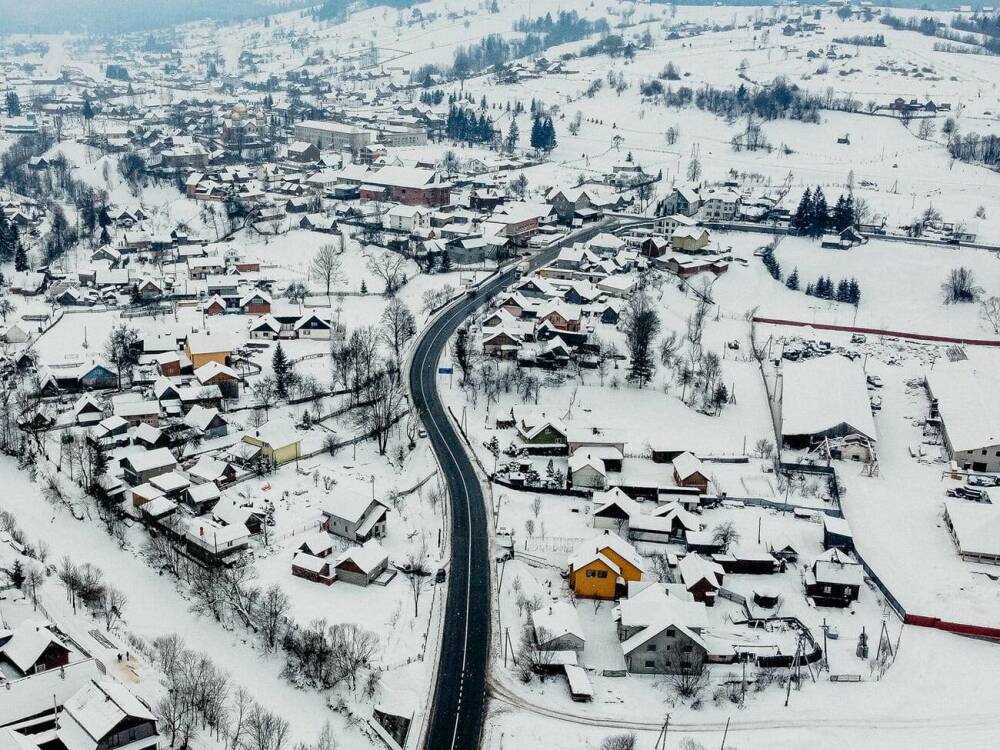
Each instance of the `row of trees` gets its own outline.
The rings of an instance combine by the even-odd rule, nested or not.
[[[807,187],[802,196],[795,212],[791,218],[790,225],[797,233],[817,237],[831,230],[838,232],[858,224],[861,218],[860,213],[861,204],[855,200],[852,192],[840,195],[832,211],[828,205],[822,187],[817,186],[814,191]]]
[[[472,109],[452,105],[449,110],[446,122],[445,132],[448,137],[456,141],[464,141],[470,144],[477,143],[492,144],[496,138],[497,132],[491,120],[485,114],[481,113],[477,116]]]

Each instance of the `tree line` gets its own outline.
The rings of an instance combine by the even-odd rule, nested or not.
[[[858,203],[852,193],[842,194],[838,199],[833,209],[829,208],[821,185],[813,190],[806,188],[790,221],[790,227],[800,234],[818,237],[829,231],[840,232],[853,226],[857,226],[860,221],[859,208],[863,207]]]

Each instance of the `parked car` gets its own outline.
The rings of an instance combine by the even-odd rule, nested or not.
[[[879,375],[870,375],[866,377],[868,385],[874,388],[883,388],[883,382]]]
[[[873,395],[870,400],[871,409],[874,411],[880,411],[882,407],[882,401],[881,397],[877,395]]]
[[[866,343],[866,336],[859,334],[854,334],[851,338],[851,343],[856,344],[862,344]]]

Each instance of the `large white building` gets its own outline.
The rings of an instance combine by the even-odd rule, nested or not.
[[[1000,394],[990,387],[991,377],[985,373],[981,374],[967,362],[940,365],[926,375],[926,383],[929,395],[940,419],[944,444],[951,459],[959,469],[986,472],[1000,472]]]
[[[356,154],[365,146],[373,143],[376,133],[372,131],[352,125],[329,121],[307,120],[294,124],[294,137],[296,141],[301,141],[316,145],[320,149],[331,149],[341,151],[348,150]]]
[[[860,435],[873,441],[877,438],[866,385],[865,374],[860,365],[840,355],[829,355],[795,363],[786,363],[782,369],[781,414],[781,433],[783,442],[793,447],[804,447],[823,437],[844,437],[850,435]]]

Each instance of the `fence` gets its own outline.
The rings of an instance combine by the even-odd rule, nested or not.
[[[931,628],[965,636],[994,640],[1000,640],[1000,628],[974,625],[944,621],[939,618],[910,614],[904,616],[904,623],[916,626]]]
[[[906,339],[944,343],[1000,347],[1000,340],[993,340],[943,336],[891,330],[826,323],[810,322],[754,316],[753,322],[775,325],[798,327],[809,327],[821,330],[827,330]]]

